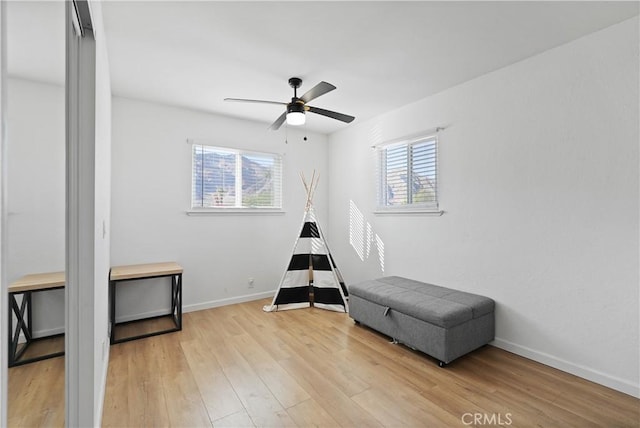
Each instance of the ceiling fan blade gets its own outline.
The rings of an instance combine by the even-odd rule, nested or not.
[[[352,122],[355,118],[355,117],[348,115],[327,110],[311,106],[305,106],[306,109],[311,112],[332,118],[338,120],[348,123]]]
[[[225,98],[224,101],[239,102],[240,102],[261,103],[266,104],[287,105],[287,103],[283,102],[270,101],[262,100],[244,99],[234,98]]]
[[[323,81],[318,84],[305,93],[300,99],[305,103],[306,103],[312,100],[333,90],[337,88],[329,83]]]
[[[278,117],[274,123],[268,128],[271,130],[278,130],[284,122],[286,118],[286,110],[282,115]]]

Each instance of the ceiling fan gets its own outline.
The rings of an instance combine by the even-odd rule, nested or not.
[[[288,125],[303,125],[305,122],[305,112],[308,111],[348,123],[353,121],[356,117],[307,105],[308,102],[335,89],[334,85],[323,81],[312,88],[299,98],[297,95],[297,89],[302,85],[302,79],[293,77],[288,80],[290,86],[294,89],[294,95],[290,102],[283,102],[259,100],[231,98],[225,98],[224,101],[244,102],[274,104],[282,105],[286,106],[286,110],[281,114],[269,128],[277,131],[286,120]]]

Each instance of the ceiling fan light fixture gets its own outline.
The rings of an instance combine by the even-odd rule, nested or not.
[[[305,125],[305,120],[304,105],[297,103],[292,103],[287,106],[287,111],[286,120],[288,125],[295,126]]]

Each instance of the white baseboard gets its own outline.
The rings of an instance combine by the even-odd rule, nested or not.
[[[273,296],[277,290],[258,293],[224,299],[209,301],[207,302],[183,306],[183,313],[207,309],[234,304],[257,300]],[[117,317],[115,322],[120,323],[158,316],[166,315],[170,315],[170,308],[168,307],[142,313],[132,314]],[[64,326],[51,329],[34,331],[34,338],[42,337],[64,333]],[[24,337],[21,333],[20,339],[20,343],[25,342]]]
[[[276,291],[277,290],[271,290],[273,291],[264,292],[229,298],[217,300],[210,301],[202,303],[195,304],[183,306],[183,312],[191,312],[213,308],[217,307],[263,299],[264,298],[273,297]]]
[[[605,373],[561,359],[552,355],[537,351],[497,337],[491,344],[497,347],[513,353],[541,363],[588,380],[605,386],[640,399],[640,385],[628,381]]]
[[[163,308],[155,310],[142,313],[132,314],[116,317],[116,323],[120,323],[139,320],[159,316],[166,315],[170,315],[171,307],[166,307],[168,308]]]
[[[33,331],[33,339],[61,334],[65,333],[64,329],[64,325],[59,327],[51,328],[52,329],[39,330]],[[23,343],[27,341],[26,340],[23,333],[21,331],[19,338],[19,343]]]
[[[271,291],[258,293],[211,301],[195,304],[187,305],[183,305],[183,313],[191,312],[229,305],[257,300],[273,296],[277,291],[273,290]],[[116,318],[117,323],[132,321],[156,316],[167,315],[170,313],[170,308],[168,307],[143,313],[121,316]]]

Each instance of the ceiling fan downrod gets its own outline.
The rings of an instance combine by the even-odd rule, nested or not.
[[[294,98],[297,99],[297,90],[301,85],[302,81],[301,79],[296,77],[293,77],[288,80],[289,84],[294,90]]]

